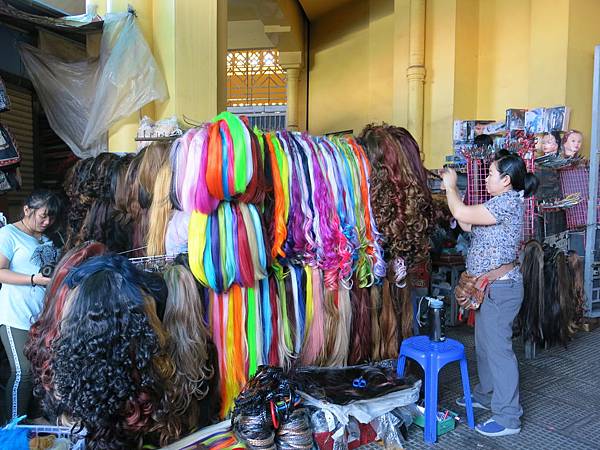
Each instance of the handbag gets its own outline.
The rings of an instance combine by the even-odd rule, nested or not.
[[[0,124],[0,167],[5,167],[13,165],[18,163],[22,160],[16,144],[12,136],[6,127]]]
[[[471,275],[465,270],[461,275],[454,292],[456,301],[462,309],[479,309],[485,298],[489,285],[509,272],[515,267],[515,262],[510,262],[479,276]]]

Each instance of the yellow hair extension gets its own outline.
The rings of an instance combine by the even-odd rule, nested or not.
[[[305,343],[312,323],[314,311],[312,287],[312,271],[310,266],[305,266],[304,269],[306,276],[306,290],[305,294],[306,298],[305,326],[304,331],[304,341]]]
[[[165,245],[165,237],[168,224],[170,219],[172,207],[170,199],[170,191],[172,172],[170,163],[168,161],[159,169],[154,186],[152,200],[149,212],[149,225],[146,240],[148,256],[161,255],[165,254],[166,250]]]
[[[193,211],[190,219],[188,235],[188,256],[191,270],[194,275],[203,285],[208,287],[209,285],[204,269],[203,257],[206,244],[206,228],[208,217],[209,216],[198,211]]]

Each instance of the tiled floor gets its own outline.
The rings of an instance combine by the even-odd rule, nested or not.
[[[435,445],[424,443],[422,429],[413,425],[409,431],[409,440],[406,444],[405,449],[453,449],[468,450],[472,449],[517,450],[579,450],[600,449],[600,329],[590,332],[580,332],[566,348],[558,347],[539,352],[534,360],[525,360],[523,347],[516,340],[514,346],[520,364],[521,400],[524,411],[522,431],[518,435],[496,438],[483,437],[463,423],[453,431],[440,437]],[[458,363],[442,369],[440,381],[439,406],[441,410],[448,408],[464,415],[464,410],[455,405],[454,400],[463,394]],[[464,343],[466,347],[472,386],[477,382],[473,331],[468,326],[450,329],[448,335]],[[491,415],[489,411],[475,410],[476,423],[487,420]]]

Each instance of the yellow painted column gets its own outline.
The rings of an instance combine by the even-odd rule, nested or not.
[[[286,71],[286,87],[287,105],[286,128],[290,130],[297,131],[299,127],[298,108],[299,104],[298,99],[300,71],[302,67],[302,52],[298,51],[296,52],[280,52],[279,56],[280,64]]]
[[[226,108],[226,68],[227,46],[227,0],[161,0],[155,4],[154,34],[155,38],[154,49],[159,66],[165,75],[170,97],[166,102],[156,104],[157,119],[176,115],[181,124],[187,121],[198,123],[208,121]]]
[[[407,127],[419,145],[421,146],[423,142],[423,122],[424,100],[424,84],[426,71],[424,66],[425,56],[425,8],[426,4],[425,0],[410,0],[409,62],[407,70],[408,88],[408,120]]]
[[[136,151],[136,144],[135,139],[140,120],[145,115],[154,118],[154,106],[152,103],[145,106],[140,110],[131,114],[129,117],[122,119],[112,126],[109,131],[109,152],[132,152]],[[108,4],[108,13],[115,13],[126,12],[129,5],[134,9],[137,17],[137,23],[146,41],[151,49],[153,45],[153,0],[111,0]]]

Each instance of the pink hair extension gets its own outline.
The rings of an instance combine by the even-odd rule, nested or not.
[[[205,214],[210,214],[218,207],[219,201],[210,194],[207,186],[206,175],[208,160],[208,149],[209,135],[207,126],[203,126],[199,131],[202,135],[199,141],[201,142],[200,157],[200,166],[196,183],[196,188],[194,194],[194,209]]]
[[[313,317],[312,322],[306,330],[304,342],[300,356],[301,365],[307,366],[314,365],[321,361],[324,351],[325,338],[324,331],[324,310],[323,312],[324,299],[321,272],[318,268],[311,268],[312,273],[313,301]]]
[[[186,167],[182,189],[182,207],[185,212],[192,212],[194,208],[196,187],[199,175],[201,153],[206,135],[200,129],[194,136],[190,144],[188,152],[188,157],[186,163]]]

